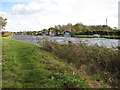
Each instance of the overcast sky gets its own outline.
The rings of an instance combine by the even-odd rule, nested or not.
[[[54,27],[54,25],[58,25],[58,24],[62,25],[70,23],[74,24],[78,23],[82,23],[85,25],[105,25],[106,23],[106,17],[108,20],[108,25],[112,27],[118,27],[118,1],[120,0],[3,0],[1,1],[0,2],[0,15],[1,15],[9,20],[8,21],[6,28],[7,31],[38,31],[44,29],[44,28],[47,29],[50,27]]]

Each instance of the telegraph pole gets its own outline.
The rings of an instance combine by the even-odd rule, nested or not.
[[[120,0],[118,3],[118,28],[120,31]]]
[[[106,17],[106,27],[107,25],[107,21],[108,21]]]

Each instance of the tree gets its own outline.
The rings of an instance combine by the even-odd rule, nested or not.
[[[78,23],[74,25],[74,29],[77,31],[80,31],[86,26],[81,23]]]
[[[113,27],[113,30],[118,30],[118,28],[117,27]]]
[[[3,29],[4,29],[5,25],[6,27],[7,21],[6,23],[7,19],[4,19],[4,18],[0,16],[0,30]]]

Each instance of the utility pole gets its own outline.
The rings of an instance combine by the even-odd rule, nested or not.
[[[118,3],[118,28],[120,31],[120,0]]]
[[[106,19],[106,27],[107,25],[107,17]]]

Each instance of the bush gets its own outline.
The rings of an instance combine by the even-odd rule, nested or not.
[[[95,75],[99,72],[103,78],[107,78],[103,80],[105,80],[109,81],[110,78],[112,78],[112,82],[116,83],[117,85],[118,81],[115,81],[119,79],[120,79],[120,56],[118,55],[118,51],[111,49],[109,49],[102,47],[97,46],[99,45],[89,46],[86,44],[81,42],[81,44],[80,45],[76,45],[76,44],[70,41],[69,40],[68,44],[64,45],[59,44],[56,42],[46,41],[45,44],[40,48],[46,50],[55,54],[64,60],[68,63],[70,64],[70,63],[74,64],[75,67],[79,69],[83,65],[87,66],[86,67],[86,69],[85,69],[87,73],[91,75]],[[106,72],[110,74],[107,76],[103,73]]]
[[[2,31],[2,37],[7,37],[12,36],[12,33],[7,31]]]
[[[50,78],[55,81],[57,82],[55,82],[57,86],[58,84],[58,88],[60,85],[64,88],[88,88],[90,87],[86,84],[86,80],[85,79],[81,80],[80,80],[75,76],[73,76],[68,74],[56,72],[54,73],[49,74],[49,78]],[[60,80],[60,78],[61,78],[61,79]]]

